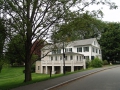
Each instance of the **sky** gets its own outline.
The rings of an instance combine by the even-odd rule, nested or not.
[[[118,7],[118,9],[111,10],[106,6],[104,6],[102,12],[103,10],[104,15],[102,19],[104,21],[116,22],[120,22],[120,0],[110,0],[114,2],[115,2]]]
[[[118,9],[116,9],[110,10],[108,6],[106,6],[106,5],[102,7],[102,10],[104,14],[103,18],[100,20],[111,22],[120,22],[120,0],[112,0],[110,1],[115,2],[118,7]],[[89,9],[96,9],[100,6],[95,7],[97,6],[93,7],[89,7]]]
[[[86,7],[86,10],[90,11],[94,10],[98,10],[101,9],[103,13],[104,13],[103,18],[99,18],[100,20],[110,22],[120,22],[120,0],[109,0],[110,2],[114,2],[118,7],[119,8],[110,10],[109,7],[110,6],[104,5],[105,6],[101,5],[92,5],[88,7]],[[74,10],[72,11],[76,10],[76,7],[71,9]],[[90,0],[88,0],[88,1],[89,1]],[[79,5],[79,4],[78,3],[78,5]]]

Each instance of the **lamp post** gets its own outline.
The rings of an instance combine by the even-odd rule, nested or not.
[[[63,74],[65,74],[65,57],[64,46],[64,41],[63,43]]]

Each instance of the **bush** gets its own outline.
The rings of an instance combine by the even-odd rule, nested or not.
[[[32,65],[31,69],[31,73],[34,73],[35,71],[35,65]]]
[[[103,63],[104,65],[108,65],[108,61],[106,60],[104,60]]]
[[[102,67],[103,63],[102,59],[101,61],[98,57],[96,58],[95,59],[91,61],[90,66],[95,68]]]
[[[90,61],[88,60],[86,60],[86,68],[89,68],[90,66]]]
[[[31,73],[34,73],[35,71],[35,65],[32,65],[31,69]],[[25,70],[23,70],[23,73],[25,73]]]

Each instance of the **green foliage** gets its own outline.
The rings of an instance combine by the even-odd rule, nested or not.
[[[31,70],[32,73],[35,73],[35,65],[32,65]]]
[[[107,0],[101,1],[93,0],[95,1],[90,1],[74,0],[37,0],[22,0],[24,1],[18,0],[0,0],[0,5],[5,2],[2,7],[4,7],[1,9],[6,11],[3,12],[7,12],[8,16],[9,16],[10,20],[9,19],[7,23],[8,25],[6,26],[10,26],[11,30],[10,28],[9,32],[14,34],[18,33],[22,36],[26,36],[26,39],[24,44],[25,48],[21,48],[20,52],[21,51],[23,51],[24,54],[25,52],[25,59],[24,59],[26,64],[26,71],[25,76],[26,74],[25,82],[33,80],[31,78],[30,68],[29,68],[31,65],[31,56],[32,41],[41,38],[48,39],[48,38],[53,26],[57,23],[66,22],[66,19],[68,19],[69,12],[72,6],[74,7],[77,4],[81,4],[78,11],[80,12],[84,11],[85,7],[86,7],[92,4],[106,4],[112,8],[116,8],[114,3],[110,2],[109,4]],[[18,54],[19,52],[19,51],[15,53],[13,54]],[[18,55],[21,55],[20,57],[24,58],[21,54]],[[83,7],[81,7],[82,4]],[[6,8],[7,10],[5,10]],[[11,49],[10,51],[12,51]],[[18,59],[17,61],[19,61]],[[23,49],[25,50],[22,50]]]
[[[103,60],[103,63],[104,65],[108,65],[109,64],[107,60]]]
[[[97,67],[102,67],[103,63],[102,59],[101,61],[98,57],[96,58],[90,62],[90,66],[92,67],[99,68]]]
[[[15,64],[16,65],[22,65],[25,59],[25,46],[24,42],[25,42],[23,38],[19,35],[15,35],[17,36],[14,36],[8,44],[8,48],[6,53],[6,57],[9,61],[12,66]]]
[[[96,37],[95,38],[99,37],[100,34],[104,28],[105,24],[105,23],[100,20],[97,19],[93,16],[86,12],[87,13],[81,14],[77,14],[72,17],[75,17],[70,19],[72,20],[68,22],[56,27],[55,29],[59,29],[55,32],[53,32],[52,36],[52,40],[61,41],[65,40],[66,41],[72,41],[80,39],[92,38]]]
[[[106,23],[106,26],[103,32],[99,42],[101,46],[103,58],[103,60],[114,61],[115,60],[119,60],[120,56],[119,58],[120,54],[120,23],[110,22],[112,23]]]
[[[88,60],[86,60],[86,68],[89,68],[90,66],[90,61]]]

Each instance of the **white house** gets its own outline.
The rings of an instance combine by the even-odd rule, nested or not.
[[[50,44],[48,49],[48,46],[44,47],[41,52],[42,57],[43,56],[46,54],[48,55],[44,57],[41,61],[37,61],[36,64],[36,73],[46,73],[46,74],[50,73],[50,69],[52,72],[52,74],[59,73],[63,73],[63,66],[65,66],[65,71],[71,71],[71,72],[76,70],[80,70],[82,68],[86,69],[85,60],[91,60],[95,58],[96,57],[100,58],[101,60],[102,58],[100,46],[97,41],[96,38],[90,38],[92,39],[87,39],[74,41],[70,42],[65,45],[66,44],[57,44],[58,49],[52,49],[52,52],[50,48],[51,46]],[[63,47],[64,49],[65,54],[63,54]],[[62,57],[65,55],[65,58]],[[65,60],[65,64],[64,62]]]

